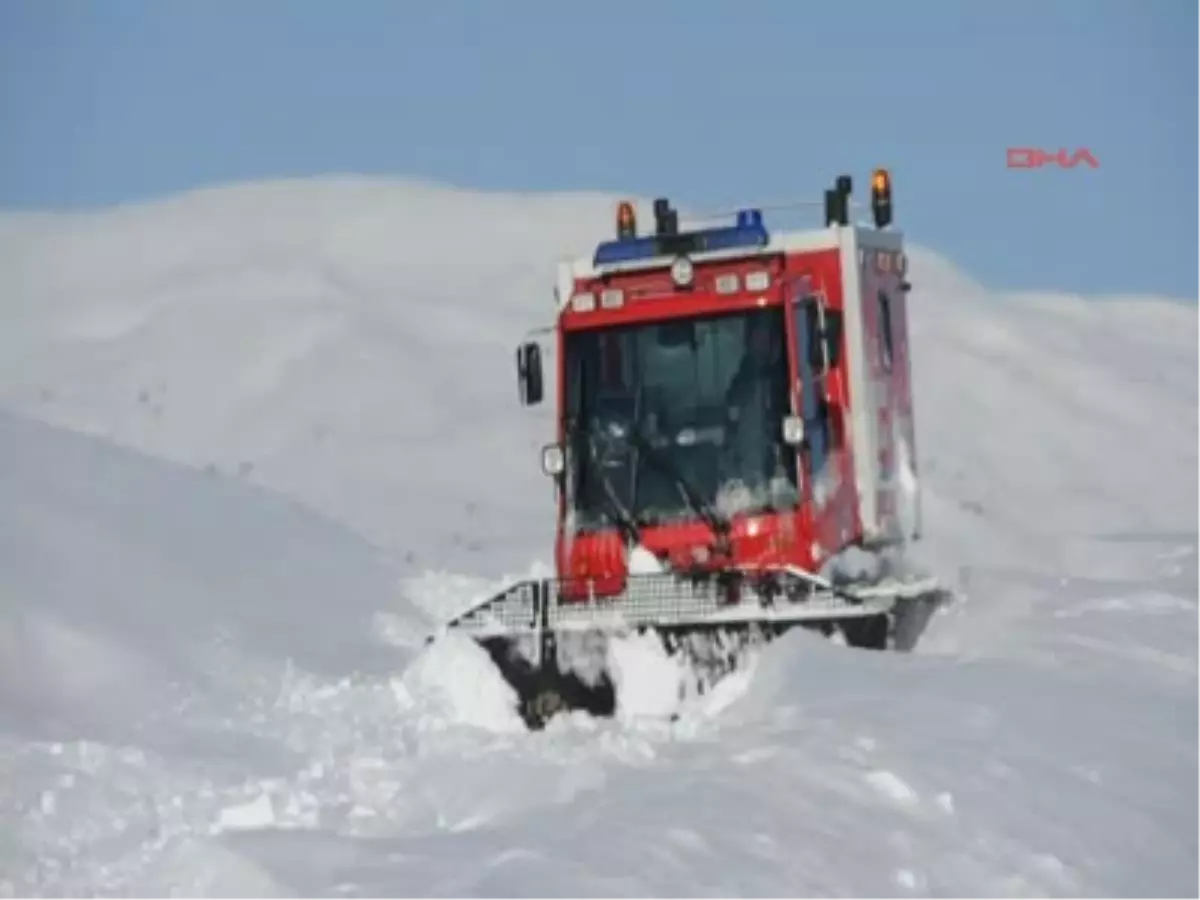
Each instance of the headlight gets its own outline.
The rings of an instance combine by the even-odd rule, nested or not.
[[[784,417],[782,424],[782,436],[785,444],[789,446],[795,447],[801,444],[804,439],[804,420],[798,416],[793,415],[789,415]]]
[[[543,472],[548,476],[555,477],[563,472],[565,465],[565,460],[562,448],[557,444],[551,444],[543,447],[542,452],[541,463]]]

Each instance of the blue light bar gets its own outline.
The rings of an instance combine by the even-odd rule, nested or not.
[[[682,254],[693,255],[715,251],[766,246],[769,241],[769,234],[762,223],[761,211],[756,210],[739,211],[737,225],[672,235],[657,235],[631,239],[610,241],[598,245],[592,263],[598,266]]]
[[[623,240],[616,240],[603,243],[598,246],[594,254],[593,265],[601,265],[651,258],[663,255],[659,250],[659,238],[654,236]]]
[[[762,215],[760,210],[754,209],[746,209],[738,212],[737,217],[737,228],[747,228],[762,227]]]

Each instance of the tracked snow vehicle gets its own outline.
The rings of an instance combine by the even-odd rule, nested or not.
[[[689,653],[709,680],[729,671],[744,646],[796,626],[811,627],[863,648],[907,647],[913,631],[946,596],[935,578],[905,571],[899,551],[920,532],[907,302],[909,286],[902,234],[892,228],[891,176],[877,169],[871,181],[871,224],[851,224],[851,178],[842,175],[824,197],[825,226],[799,231],[769,231],[760,208],[735,211],[726,223],[680,231],[678,214],[664,198],[654,202],[654,232],[639,236],[634,203],[618,204],[615,240],[604,241],[588,256],[559,265],[551,343],[554,362],[549,384],[556,407],[556,439],[542,449],[542,469],[554,481],[557,504],[556,577],[519,582],[471,607],[446,625],[481,642],[520,697],[521,714],[534,729],[561,709],[581,708],[602,716],[615,710],[615,690],[605,666],[606,637],[652,628],[670,648]],[[516,351],[520,399],[527,406],[546,399],[542,345],[531,338]]]

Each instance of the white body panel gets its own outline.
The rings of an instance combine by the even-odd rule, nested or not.
[[[903,235],[897,231],[882,231],[866,228],[846,228],[841,246],[844,316],[848,357],[849,394],[852,411],[852,443],[863,541],[868,544],[894,542],[916,534],[919,529],[919,517],[913,518],[911,535],[905,535],[903,517],[897,513],[904,502],[900,480],[895,474],[887,478],[881,471],[884,454],[891,456],[896,467],[895,455],[899,450],[895,410],[883,415],[889,405],[889,388],[885,377],[873,377],[869,363],[875,352],[867,323],[866,308],[876,301],[867,267],[871,264],[868,256],[875,251],[886,251],[903,257]],[[892,494],[891,514],[879,507],[880,494]],[[881,422],[885,418],[893,425],[885,434]],[[902,320],[893,324],[907,332],[907,324]],[[904,365],[909,361],[905,352]]]

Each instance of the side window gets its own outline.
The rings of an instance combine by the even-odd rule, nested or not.
[[[885,371],[891,371],[893,362],[893,343],[892,322],[889,297],[881,288],[878,292],[880,344],[881,363]]]
[[[825,350],[828,369],[834,369],[840,365],[842,353],[843,316],[841,310],[825,309]]]
[[[798,324],[797,332],[800,337],[798,352],[807,362],[809,370],[814,373],[823,372],[825,361],[824,352],[821,343],[821,320],[819,302],[815,297],[809,297],[800,302],[799,313],[804,322]]]
[[[802,385],[800,414],[805,423],[810,473],[813,478],[819,478],[824,470],[833,441],[829,407],[823,396],[822,378],[827,366],[827,357],[829,320],[827,312],[824,333],[821,325],[822,311],[817,297],[806,297],[795,306],[798,374]]]
[[[797,331],[800,336],[798,352],[813,373],[822,374],[841,365],[843,318],[842,311],[821,307],[818,297],[807,297],[797,306],[802,320],[797,322]]]

